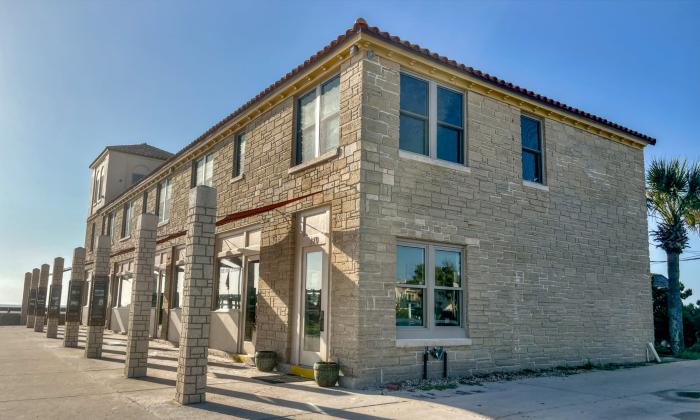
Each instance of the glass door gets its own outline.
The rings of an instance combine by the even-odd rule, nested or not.
[[[260,263],[257,257],[248,259],[246,272],[245,299],[244,326],[244,352],[248,354],[255,354],[255,349],[254,345],[256,332],[256,313],[257,295],[259,279],[259,269]]]
[[[327,286],[327,264],[325,250],[321,247],[309,247],[302,250],[301,303],[299,358],[301,364],[309,366],[318,361],[323,360],[326,350],[326,332]]]

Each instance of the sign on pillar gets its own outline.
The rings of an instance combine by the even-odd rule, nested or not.
[[[135,236],[134,279],[132,285],[131,302],[129,311],[125,365],[124,373],[126,377],[141,377],[146,376],[149,344],[149,331],[153,285],[154,266],[155,262],[156,233],[158,218],[153,214],[141,214],[137,219]]]
[[[62,282],[64,266],[64,259],[61,257],[56,257],[54,260],[51,286],[49,294],[47,320],[47,338],[57,338],[57,334],[60,312],[60,305],[62,286]]]
[[[30,294],[26,327],[29,328],[34,328],[37,295],[38,284],[39,286],[40,271],[37,267],[32,270]]]
[[[111,238],[108,236],[100,236],[97,241],[95,250],[94,273],[93,280],[88,303],[89,307],[88,314],[85,353],[85,358],[101,358],[105,323],[107,300],[107,289],[109,282],[109,266],[111,243]]]
[[[49,264],[42,264],[40,272],[39,284],[37,290],[36,306],[35,310],[34,331],[37,332],[44,332],[44,327],[46,312],[46,303],[48,280],[50,268]]]
[[[64,347],[78,347],[79,330],[82,308],[82,294],[85,266],[85,249],[81,247],[74,248],[68,293],[64,337]]]
[[[206,385],[208,345],[209,338],[215,239],[216,197],[216,190],[206,186],[198,186],[190,190],[189,198],[187,236],[186,240],[186,260],[183,297],[182,302],[182,328],[179,351],[176,387],[176,401],[181,404],[203,403],[206,399],[205,389]]]
[[[31,272],[25,273],[24,281],[23,294],[22,307],[21,312],[20,325],[25,325],[27,322],[28,309],[29,305],[31,284],[31,279],[32,275]]]

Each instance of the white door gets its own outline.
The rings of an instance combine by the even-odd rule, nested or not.
[[[298,336],[299,340],[299,361],[301,365],[311,366],[318,361],[325,360],[327,341],[327,335],[328,279],[327,256],[324,248],[319,246],[302,248],[302,271],[300,289],[300,311]]]

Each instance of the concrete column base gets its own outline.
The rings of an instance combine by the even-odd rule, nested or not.
[[[74,348],[78,346],[79,334],[79,330],[80,322],[66,322],[65,326],[64,337],[64,344],[63,342],[64,347],[69,347]]]
[[[47,338],[57,338],[58,323],[58,319],[56,318],[48,318],[47,321],[47,335],[46,333]]]
[[[34,331],[37,332],[42,332],[44,331],[44,327],[45,319],[43,316],[35,316],[34,325]]]
[[[104,331],[104,326],[87,326],[87,332],[85,350],[85,358],[101,358],[102,352],[103,339]]]
[[[28,315],[27,317],[26,328],[32,328],[34,327],[35,317],[34,315]]]

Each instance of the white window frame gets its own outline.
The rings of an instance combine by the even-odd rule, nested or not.
[[[340,84],[340,73],[331,76],[299,95],[295,99],[295,106],[297,114],[295,117],[295,165],[303,164],[318,158],[326,153],[332,151],[332,149],[320,153],[321,137],[321,111],[322,87],[333,79],[338,78]],[[314,156],[306,161],[302,160],[301,142],[299,136],[299,127],[301,112],[299,105],[300,99],[306,96],[311,92],[315,92],[315,133]],[[336,147],[340,145],[340,119],[339,121],[338,144]],[[340,93],[339,91],[338,100],[340,106]],[[340,116],[340,107],[339,105],[338,116]]]
[[[444,163],[449,165],[464,166],[468,167],[467,126],[467,92],[455,87],[447,85],[413,72],[401,68],[400,73],[424,82],[428,84],[428,155],[420,154],[407,150],[401,149],[399,144],[400,153],[418,157],[429,158],[440,163]],[[437,97],[438,87],[454,92],[462,96],[462,156],[463,162],[461,163],[440,159],[437,156],[437,130],[438,126],[437,107]],[[449,125],[453,128],[457,127]]]
[[[204,185],[211,187],[213,186],[213,173],[214,157],[213,153],[207,153],[207,154],[195,160],[193,164],[193,179],[192,186]],[[202,164],[202,179],[200,180],[198,176],[198,165]],[[207,174],[210,176],[207,178]]]
[[[396,339],[434,339],[467,338],[467,320],[465,262],[465,249],[462,247],[407,240],[399,240],[396,244],[396,250],[400,246],[423,248],[425,257],[424,285],[405,285],[406,288],[422,288],[424,292],[423,302],[424,314],[424,322],[422,326],[396,326]],[[435,297],[435,290],[460,290],[460,326],[436,326],[434,313]],[[435,285],[435,251],[443,251],[460,252],[460,268],[461,288],[454,288]],[[403,287],[401,283],[395,281],[395,287]]]
[[[157,207],[157,212],[159,224],[163,224],[168,222],[169,220],[172,208],[172,183],[169,177],[157,184],[157,199],[156,203]]]

